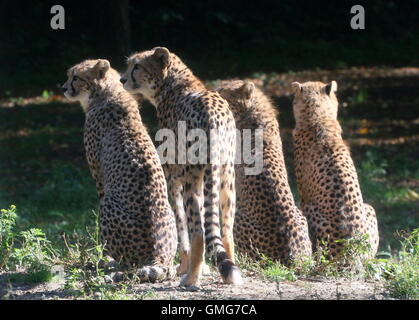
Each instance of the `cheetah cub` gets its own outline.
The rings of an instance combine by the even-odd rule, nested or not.
[[[357,234],[367,234],[372,249],[369,256],[374,256],[377,251],[379,238],[375,210],[369,205],[364,203],[359,185],[356,170],[349,149],[342,139],[342,130],[337,119],[338,103],[335,93],[337,89],[337,83],[333,81],[327,84],[319,82],[291,83],[294,92],[293,111],[296,122],[296,126],[293,132],[295,165],[297,184],[302,203],[302,209],[308,221],[310,236],[313,242],[314,249],[318,249],[322,241],[326,242],[331,255],[336,258],[342,250],[344,244],[335,240],[351,238]]]
[[[255,129],[263,129],[263,168],[261,173],[246,175],[245,170],[246,164],[240,164],[236,165],[237,208],[234,229],[235,241],[238,251],[254,259],[260,259],[262,254],[273,260],[278,260],[284,264],[289,264],[294,261],[305,256],[311,256],[312,249],[308,233],[308,228],[306,219],[296,205],[288,182],[281,141],[279,126],[277,119],[277,112],[268,97],[251,82],[232,81],[221,84],[217,91],[228,101],[236,122],[237,130],[252,129],[252,153],[255,153]]]
[[[85,112],[84,141],[87,159],[92,175],[95,181],[100,202],[100,236],[108,254],[120,264],[122,268],[135,270],[143,281],[159,281],[171,278],[176,274],[173,262],[176,251],[177,237],[175,217],[168,201],[166,182],[157,152],[141,120],[137,103],[133,97],[123,89],[118,72],[111,68],[108,60],[87,60],[68,69],[68,81],[62,86],[66,97],[71,100],[80,102]]]
[[[182,286],[198,285],[204,262],[205,245],[210,256],[214,257],[223,281],[230,284],[242,284],[242,278],[239,269],[234,263],[233,226],[236,200],[234,180],[235,176],[234,167],[236,135],[234,119],[227,102],[216,92],[208,91],[203,84],[179,58],[165,47],[157,47],[151,50],[134,54],[127,61],[128,67],[121,79],[125,89],[132,93],[140,93],[156,107],[159,127],[169,129],[175,133],[176,147],[186,144],[187,153],[177,152],[175,161],[164,165],[177,220],[181,261],[179,273],[186,272],[181,281]],[[183,156],[196,153],[194,140],[184,141],[178,131],[183,129],[188,137],[197,131],[204,132],[208,143],[204,143],[204,161],[192,162],[189,155],[186,160]],[[191,248],[189,242],[188,228],[191,232]]]

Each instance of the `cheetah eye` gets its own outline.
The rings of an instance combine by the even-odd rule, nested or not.
[[[73,76],[73,80],[76,81],[80,79],[76,76]]]
[[[137,64],[135,64],[133,68],[134,70],[138,70],[139,69],[139,65]]]

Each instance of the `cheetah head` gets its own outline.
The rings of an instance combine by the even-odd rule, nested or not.
[[[167,76],[169,67],[173,58],[173,54],[171,54],[167,48],[161,47],[157,47],[150,50],[136,53],[127,59],[127,68],[124,74],[123,73],[120,80],[123,84],[125,89],[126,90],[133,94],[142,94],[147,99],[154,103],[154,98],[158,90]]]
[[[109,70],[113,70],[113,76],[116,71],[110,68],[110,64],[108,60],[98,59],[96,60],[86,60],[70,68],[67,73],[68,78],[62,87],[65,97],[72,101],[79,101],[86,112],[91,90],[96,87],[108,77]]]
[[[222,82],[220,86],[216,89],[224,99],[228,101],[231,111],[235,114],[246,112],[252,105],[252,101],[254,97],[255,87],[254,82],[247,82],[239,80],[231,81]]]
[[[304,82],[306,83],[293,82],[291,86],[294,93],[293,110],[296,121],[317,117],[327,117],[336,120],[338,111],[338,103],[336,95],[337,87],[337,81],[332,81],[326,84],[321,82]]]
[[[233,81],[222,82],[220,86],[216,89],[224,99],[228,101],[230,110],[232,111],[237,123],[239,123],[239,126],[246,125],[253,127],[255,124],[259,127],[276,120],[278,115],[277,111],[268,97],[263,92],[263,91],[256,87],[253,82],[247,81],[249,82],[237,80]]]

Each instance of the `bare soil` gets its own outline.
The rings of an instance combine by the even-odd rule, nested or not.
[[[186,289],[178,286],[179,280],[168,281],[161,283],[147,283],[135,284],[129,287],[124,298],[163,300],[199,300],[203,299],[218,300],[234,300],[238,299],[251,300],[369,300],[376,300],[391,299],[385,290],[383,282],[358,280],[321,278],[301,279],[292,282],[288,281],[279,282],[267,280],[258,275],[248,272],[245,277],[245,283],[241,286],[232,286],[223,284],[217,273],[213,272],[203,277],[199,288]],[[0,299],[23,300],[76,299],[86,299],[82,297],[76,297],[71,291],[65,290],[63,281],[55,281],[48,283],[35,285],[23,284],[12,284],[7,281],[7,274],[3,273],[0,277]],[[92,295],[93,300],[103,298],[100,293]]]

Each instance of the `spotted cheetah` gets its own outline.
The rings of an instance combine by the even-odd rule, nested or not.
[[[315,249],[319,248],[322,242],[328,243],[327,247],[332,257],[337,258],[343,247],[343,242],[335,242],[335,240],[352,238],[357,234],[367,234],[372,249],[369,256],[374,256],[377,250],[379,240],[375,210],[369,204],[364,204],[354,164],[351,158],[349,149],[342,139],[342,129],[337,119],[338,107],[338,101],[335,94],[337,90],[337,83],[333,81],[327,84],[319,82],[291,83],[294,92],[293,111],[296,122],[296,126],[293,132],[295,165],[298,190],[301,196],[302,209],[308,221],[310,235]]]
[[[236,165],[237,210],[234,228],[235,241],[238,251],[253,259],[260,259],[262,254],[271,259],[287,264],[299,258],[311,256],[311,244],[308,233],[308,228],[306,219],[295,205],[293,196],[289,186],[282,148],[279,126],[277,119],[277,112],[268,97],[251,82],[238,81],[223,82],[217,90],[228,102],[234,116],[238,130],[252,129],[252,153],[255,153],[255,129],[263,129],[263,172],[256,174],[245,174],[245,168],[247,164],[241,163]]]
[[[100,203],[100,236],[107,253],[120,264],[122,268],[135,270],[143,281],[165,280],[176,275],[173,263],[176,252],[177,238],[175,217],[168,200],[166,181],[157,152],[141,120],[137,102],[130,94],[123,89],[118,72],[111,68],[108,60],[87,60],[68,69],[68,79],[63,86],[65,96],[70,100],[80,102],[85,113],[84,142],[87,159],[92,175],[95,180]]]
[[[198,286],[204,262],[205,245],[210,256],[214,257],[223,281],[230,284],[242,284],[242,277],[239,269],[234,263],[234,251],[233,226],[236,200],[234,181],[235,177],[234,166],[236,136],[234,119],[226,101],[216,92],[207,90],[203,84],[179,58],[165,47],[158,47],[134,54],[127,61],[127,69],[121,78],[124,88],[133,94],[140,93],[156,107],[159,127],[172,130],[177,133],[183,122],[187,134],[196,129],[204,130],[206,137],[212,137],[211,144],[206,145],[211,162],[207,157],[205,163],[192,164],[187,158],[182,161],[180,154],[176,154],[176,162],[164,164],[166,174],[177,220],[178,233],[180,241],[180,274],[186,271],[181,280],[181,286]],[[191,141],[184,142],[176,134],[176,145],[186,143],[187,152],[193,152]],[[189,243],[188,228],[191,234],[191,247]],[[217,129],[219,134],[213,134]],[[219,213],[221,207],[221,220]],[[220,228],[221,221],[222,236]]]

